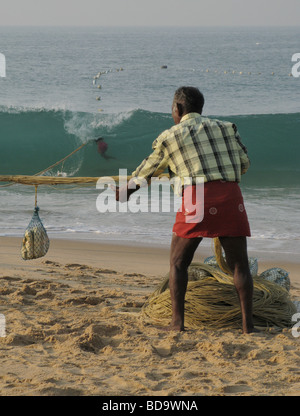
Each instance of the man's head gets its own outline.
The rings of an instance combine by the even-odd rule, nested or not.
[[[172,109],[172,115],[175,123],[178,124],[183,116],[189,113],[194,112],[201,114],[203,109],[204,103],[204,95],[200,92],[198,88],[192,87],[180,87],[175,91]]]

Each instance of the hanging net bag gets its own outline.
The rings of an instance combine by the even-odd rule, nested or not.
[[[23,259],[25,260],[36,259],[45,256],[49,248],[50,242],[46,231],[38,214],[39,209],[36,205],[31,221],[25,231],[22,244],[21,253]]]

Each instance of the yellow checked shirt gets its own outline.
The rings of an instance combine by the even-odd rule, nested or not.
[[[137,168],[132,174],[133,179],[136,183],[138,178],[142,178],[148,181],[154,175],[156,171],[162,171],[167,167],[171,178],[177,177],[181,179],[181,183],[184,184],[184,178],[191,178],[193,184],[196,177],[203,177],[204,182],[219,180],[240,182],[242,174],[246,172],[250,165],[246,147],[243,145],[235,124],[230,122],[217,120],[204,117],[197,113],[190,113],[182,117],[180,123],[165,131],[153,142],[152,147],[153,151]]]

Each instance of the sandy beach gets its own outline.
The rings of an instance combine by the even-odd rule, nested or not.
[[[208,329],[188,330],[182,333],[166,332],[142,320],[140,310],[147,298],[157,287],[168,272],[169,249],[162,247],[52,239],[49,251],[45,257],[36,260],[24,261],[20,255],[21,238],[0,237],[0,313],[6,317],[6,334],[0,338],[0,396],[86,396],[90,395],[113,396],[283,396],[300,394],[300,338],[294,337],[290,328],[280,329],[274,327],[256,334],[242,335],[239,330],[231,329],[218,330]],[[254,253],[258,257],[259,273],[271,267],[280,267],[288,271],[291,281],[290,293],[293,300],[300,299],[300,276],[298,260],[283,256]],[[199,247],[194,261],[203,261],[205,257],[213,255],[212,249]]]

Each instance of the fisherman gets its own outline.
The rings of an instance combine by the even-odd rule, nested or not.
[[[169,283],[172,305],[172,318],[169,330],[184,331],[184,303],[188,279],[188,268],[192,261],[195,252],[203,237],[213,238],[218,237],[225,253],[226,261],[233,273],[233,281],[238,294],[241,308],[243,333],[255,332],[252,307],[253,299],[253,282],[249,267],[246,236],[250,236],[250,229],[241,191],[238,184],[250,165],[246,147],[242,143],[235,124],[207,118],[202,116],[204,97],[198,89],[193,87],[180,87],[175,93],[172,108],[172,114],[175,126],[163,132],[152,144],[153,151],[132,174],[132,178],[127,185],[116,189],[116,199],[121,202],[127,201],[132,193],[139,189],[139,185],[132,187],[132,182],[138,183],[137,178],[144,178],[148,183],[156,171],[168,168],[171,177],[179,177],[183,183],[184,178],[193,178],[202,177],[204,181],[204,216],[202,221],[194,223],[187,222],[184,208],[177,212],[171,244]],[[198,190],[196,184],[190,186],[194,201],[198,199],[195,194]],[[184,195],[185,187],[181,193]]]

